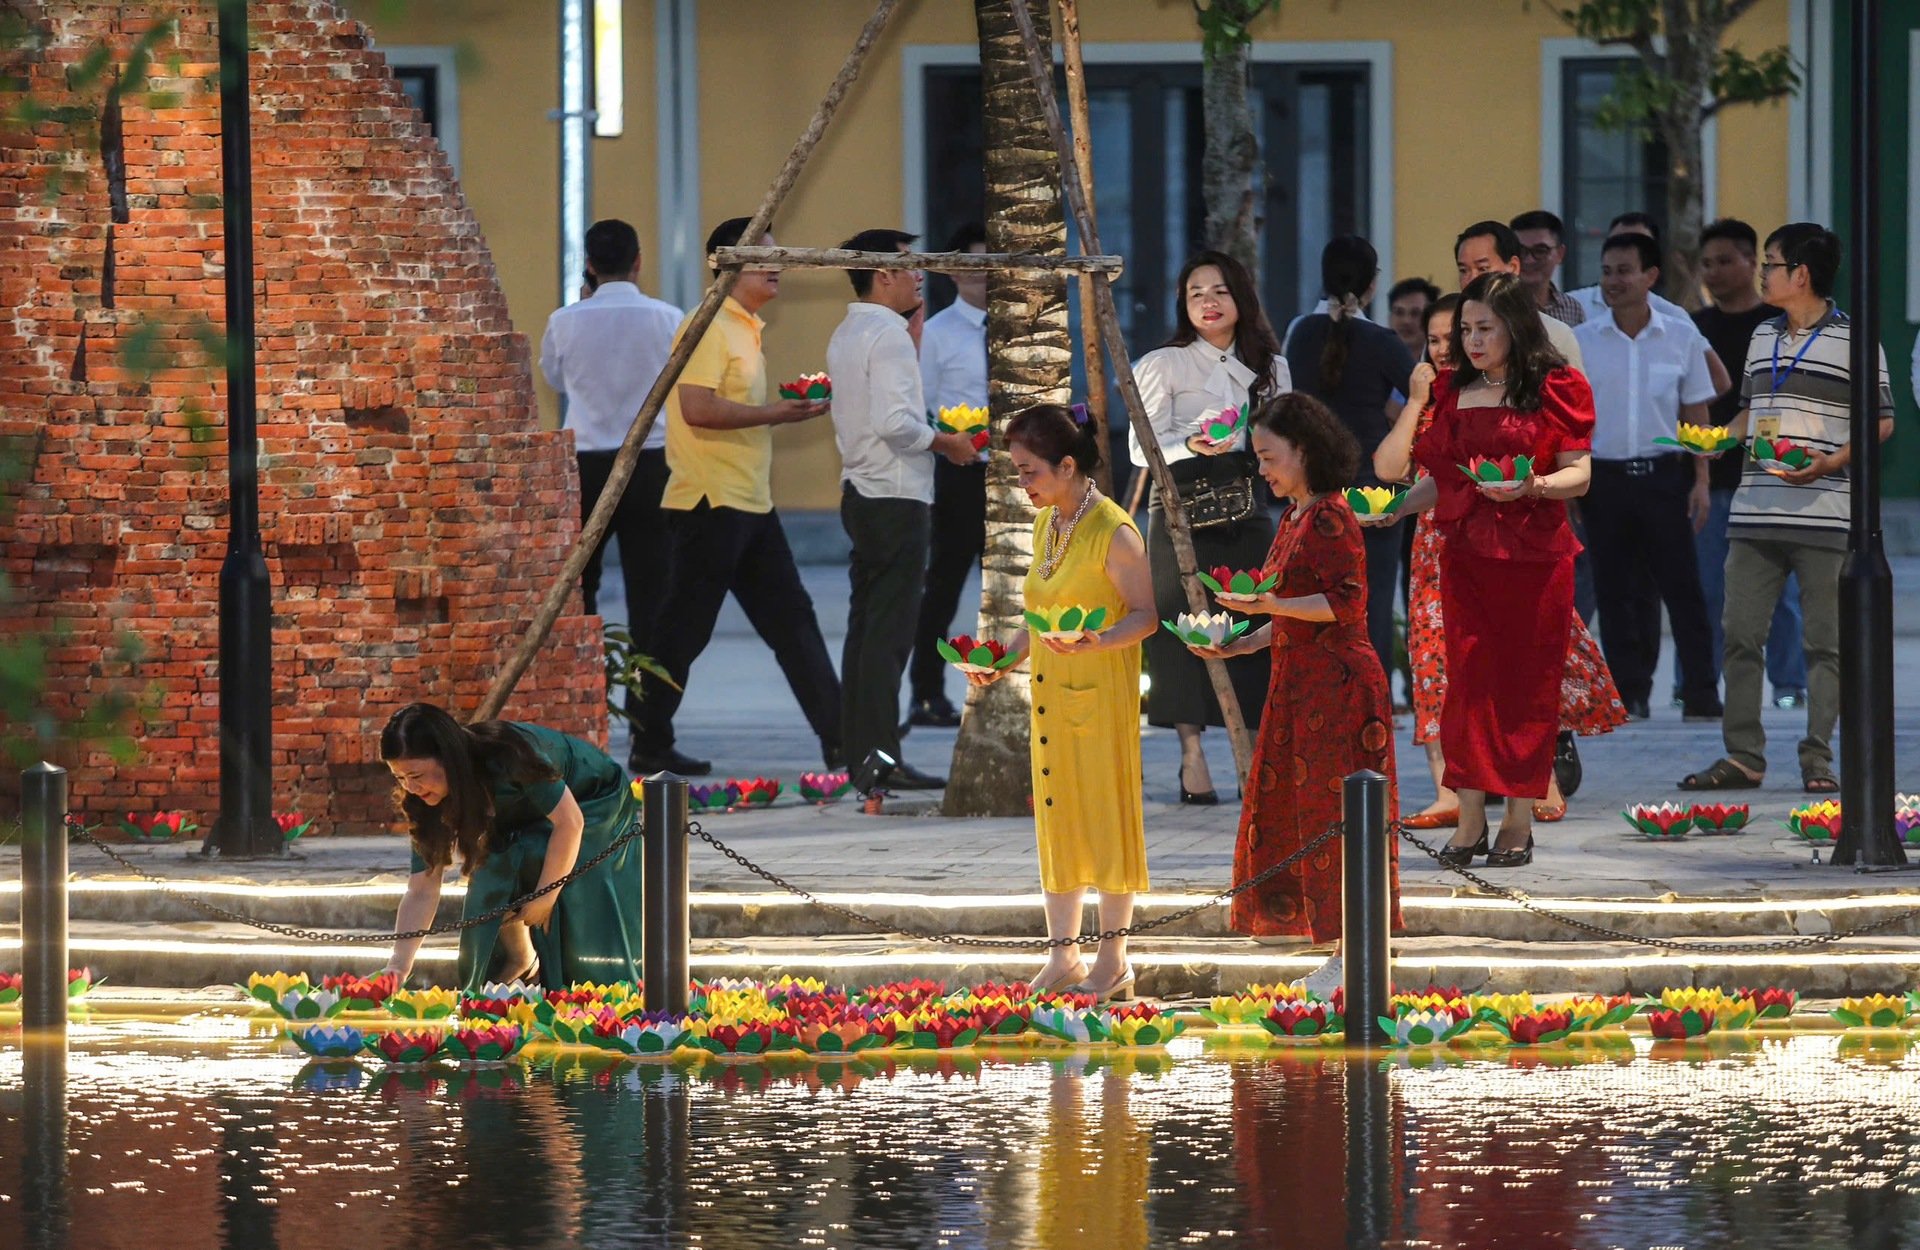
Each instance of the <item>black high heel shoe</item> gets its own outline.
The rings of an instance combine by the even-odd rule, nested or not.
[[[1489,854],[1489,830],[1483,827],[1482,833],[1475,843],[1465,846],[1450,845],[1441,849],[1437,855],[1438,862],[1444,867],[1467,867],[1475,857]]]
[[[1535,842],[1530,832],[1527,841],[1523,847],[1515,849],[1495,848],[1488,853],[1485,866],[1489,868],[1513,868],[1531,864]]]
[[[1201,792],[1189,792],[1184,786],[1184,765],[1177,770],[1177,783],[1181,804],[1187,805],[1210,806],[1218,805],[1220,801],[1216,790]]]

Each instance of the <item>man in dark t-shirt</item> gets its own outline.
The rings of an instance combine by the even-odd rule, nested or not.
[[[1713,304],[1691,314],[1696,324],[1722,362],[1744,362],[1752,334],[1761,323],[1780,315],[1780,310],[1760,299],[1757,286],[1758,234],[1748,223],[1722,218],[1702,231],[1700,261],[1702,278]],[[1710,513],[1706,525],[1695,534],[1698,562],[1713,632],[1713,657],[1717,669],[1723,657],[1724,568],[1728,550],[1731,503],[1744,469],[1742,453],[1732,450],[1715,459],[1709,469]],[[1777,706],[1794,707],[1805,703],[1807,679],[1797,585],[1790,577],[1773,616],[1766,651],[1767,673]],[[1741,410],[1741,388],[1736,384],[1710,406],[1711,421],[1726,426]]]

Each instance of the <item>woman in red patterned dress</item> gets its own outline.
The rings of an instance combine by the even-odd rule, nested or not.
[[[1340,820],[1344,776],[1368,768],[1389,778],[1388,817],[1398,816],[1388,682],[1367,634],[1365,557],[1360,528],[1342,490],[1358,470],[1359,444],[1336,416],[1311,396],[1293,392],[1263,403],[1252,416],[1252,443],[1262,475],[1276,496],[1290,500],[1263,570],[1278,584],[1256,600],[1234,599],[1235,610],[1273,617],[1272,622],[1223,647],[1194,648],[1204,658],[1222,658],[1271,648],[1271,677],[1254,753],[1235,851],[1234,880],[1243,882],[1297,851]],[[1338,941],[1341,930],[1341,846],[1337,838],[1261,887],[1235,897],[1230,915],[1231,928],[1256,938],[1303,937],[1318,945]],[[1329,993],[1341,978],[1338,954],[1305,981],[1315,991]],[[1400,928],[1397,844],[1392,844],[1392,926]]]
[[[1459,814],[1457,795],[1443,783],[1445,766],[1440,747],[1440,720],[1447,684],[1440,586],[1441,533],[1429,516],[1418,518],[1409,578],[1408,652],[1413,676],[1414,744],[1424,747],[1437,792],[1432,805],[1402,820],[1407,828],[1426,829],[1456,826]],[[1572,639],[1560,692],[1560,726],[1555,768],[1546,798],[1533,804],[1535,819],[1550,823],[1564,818],[1567,803],[1558,772],[1562,756],[1576,761],[1570,737],[1607,734],[1627,720],[1626,711],[1597,642],[1575,610],[1570,619]],[[1375,472],[1384,482],[1411,480],[1411,446],[1432,424],[1431,386],[1438,370],[1452,368],[1451,337],[1460,297],[1450,294],[1432,304],[1426,313],[1427,359],[1414,372],[1408,405],[1391,433],[1374,455]]]

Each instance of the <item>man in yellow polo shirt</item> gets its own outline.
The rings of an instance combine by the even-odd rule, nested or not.
[[[689,776],[709,773],[712,765],[676,750],[673,723],[693,664],[708,643],[726,594],[733,593],[756,631],[769,644],[820,743],[827,768],[840,767],[841,687],[771,497],[772,426],[819,418],[828,404],[778,398],[769,404],[759,311],[778,295],[778,272],[745,271],[692,355],[667,403],[666,457],[670,476],[662,502],[670,529],[671,571],[661,599],[655,658],[681,689],[649,679],[635,726],[628,767],[641,774],[666,770]],[[750,220],[743,217],[722,222],[707,239],[707,253],[738,244]]]

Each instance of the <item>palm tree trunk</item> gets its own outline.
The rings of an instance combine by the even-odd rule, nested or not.
[[[1256,175],[1261,159],[1249,100],[1250,40],[1239,39],[1203,58],[1202,89],[1204,144],[1202,166],[1203,198],[1206,205],[1206,237],[1208,246],[1236,257],[1251,273],[1258,273],[1258,235],[1262,222]],[[1228,14],[1243,27],[1267,5],[1256,0],[1215,0],[1214,8]]]
[[[1023,629],[1023,583],[1032,559],[1032,508],[1019,488],[1001,433],[1012,415],[1034,402],[1068,403],[1071,351],[1064,275],[994,273],[988,284],[989,405],[996,435],[988,469],[986,546],[982,567],[982,600],[978,636],[1006,640]],[[1050,38],[1050,0],[975,0],[982,69],[988,247],[992,252],[1065,254],[1065,220],[1060,195],[1060,165],[1028,72],[1020,35],[1009,4],[1025,3],[1044,39]],[[943,804],[946,815],[1025,815],[1030,811],[1029,690],[1025,672],[1014,673],[989,688],[971,690]]]

